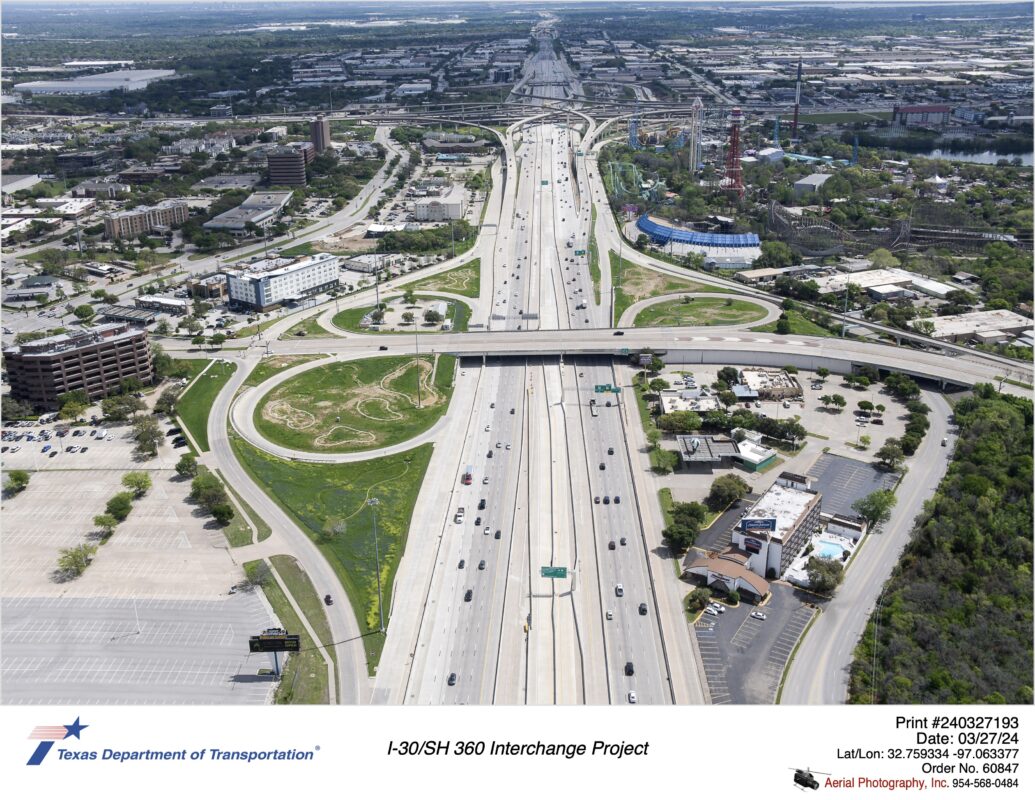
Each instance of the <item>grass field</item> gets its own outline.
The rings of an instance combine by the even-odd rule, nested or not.
[[[315,464],[282,460],[257,450],[236,436],[231,436],[231,442],[240,461],[247,471],[318,546],[335,570],[355,611],[364,642],[371,675],[379,659],[383,641],[379,628],[377,577],[373,534],[374,508],[366,504],[369,499],[377,498],[377,528],[383,598],[390,598],[396,570],[405,546],[415,502],[434,446],[427,444],[400,454],[349,464]]]
[[[207,424],[209,412],[217,395],[236,370],[236,364],[217,361],[180,397],[176,405],[176,413],[188,429],[202,451],[208,451]]]
[[[283,339],[292,339],[303,335],[317,338],[322,337],[326,338],[336,335],[322,327],[318,322],[319,315],[313,315],[302,320],[291,327],[278,338]]]
[[[335,649],[331,646],[334,641],[321,595],[316,590],[307,574],[294,557],[286,555],[273,555],[269,559],[282,581],[325,648],[324,652],[338,668]]]
[[[275,695],[275,702],[279,704],[327,704],[329,700],[326,664],[279,586],[270,575],[261,584],[263,592],[285,630],[292,634],[299,634],[301,651],[290,656],[283,668],[281,680]],[[264,560],[244,562],[243,568],[250,580],[257,580],[263,571],[269,568]]]
[[[672,277],[634,264],[611,251],[609,253],[612,284],[615,288],[615,302],[614,319],[617,326],[625,309],[640,300],[661,295],[682,292],[713,292],[725,290],[684,279]]]
[[[210,362],[210,359],[173,359],[171,374],[175,377],[184,378],[190,381],[203,371]]]
[[[262,399],[255,410],[255,424],[259,432],[270,441],[294,449],[325,452],[357,452],[404,442],[431,427],[446,412],[451,394],[456,358],[450,355],[430,355],[420,357],[420,408],[418,408],[417,359],[407,356],[366,359],[315,367],[279,385]]]
[[[280,317],[275,316],[260,322],[248,325],[236,331],[235,334],[236,338],[240,339],[252,336],[259,332],[264,330],[281,321]]]
[[[595,205],[591,207],[591,223],[590,236],[588,248],[589,264],[589,268],[594,294],[595,303],[599,305],[600,301],[600,296],[601,272],[599,264],[599,258],[600,256],[595,234],[595,226],[597,217],[597,213]]]
[[[413,334],[413,325],[398,328],[387,328],[379,325],[379,331],[361,327],[360,323],[365,316],[373,310],[375,306],[367,306],[362,308],[347,309],[336,314],[332,319],[332,324],[343,330],[367,334]],[[443,331],[436,326],[428,325],[422,322],[419,335],[431,335],[449,332],[467,332],[471,313],[470,307],[458,301],[421,294],[416,294],[417,300],[444,300],[452,311],[453,327],[451,331]],[[392,295],[382,296],[382,303],[397,310],[403,305],[402,295]],[[423,312],[415,312],[419,321]],[[447,319],[451,312],[447,309]]]
[[[237,504],[251,521],[257,532],[257,541],[260,542],[268,538],[272,533],[272,529],[238,493],[230,482],[226,481],[218,469],[214,469],[215,473],[223,483],[229,494],[233,496]]]
[[[832,332],[820,326],[803,316],[800,311],[785,311],[790,325],[790,334],[825,337],[835,336]],[[777,320],[767,324],[751,328],[752,331],[760,332],[776,333]]]
[[[242,387],[258,386],[271,377],[289,368],[325,357],[321,355],[288,355],[286,356],[274,356],[266,358],[256,365],[243,382]]]
[[[442,273],[428,277],[406,285],[416,291],[434,292],[438,291],[478,298],[480,291],[480,259],[476,258],[464,264]]]
[[[766,310],[757,304],[745,301],[722,298],[691,298],[689,302],[684,303],[679,299],[662,302],[644,309],[637,315],[633,324],[637,327],[709,326],[720,326],[744,324],[758,321],[766,316]]]

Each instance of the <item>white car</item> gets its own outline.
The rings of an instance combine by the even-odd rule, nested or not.
[[[714,616],[718,616],[719,611],[718,613],[713,607],[709,606],[704,609],[704,613]]]
[[[721,605],[713,602],[709,605],[719,614],[725,613],[725,608]]]
[[[484,430],[487,432],[489,432],[491,427],[490,425],[486,425]]]
[[[637,704],[637,695],[635,691],[630,691],[628,694],[628,702],[631,704]]]
[[[761,620],[766,620],[767,616],[764,612],[754,611],[749,615],[753,618]]]
[[[615,592],[617,597],[621,597],[624,596],[624,586],[620,583],[615,586]]]
[[[611,610],[607,610],[606,613],[606,619],[608,620],[612,620],[613,618],[613,611]]]
[[[488,484],[489,482],[489,478],[488,476],[484,476],[482,482],[484,484]]]

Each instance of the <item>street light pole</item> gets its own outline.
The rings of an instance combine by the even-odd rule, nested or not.
[[[415,326],[415,356],[416,378],[418,405],[418,409],[422,407],[420,366],[419,349],[419,320],[415,318],[414,322]]]
[[[376,498],[370,498],[365,502],[372,508],[373,520],[373,528],[375,548],[375,563],[377,579],[379,622],[379,630],[381,634],[385,633],[383,614],[383,604],[379,562],[379,549],[377,533],[377,517],[376,508],[380,503],[380,499]]]

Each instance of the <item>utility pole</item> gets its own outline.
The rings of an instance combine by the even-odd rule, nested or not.
[[[383,612],[383,604],[379,562],[379,547],[377,533],[377,507],[380,503],[379,498],[370,498],[366,501],[367,505],[372,508],[373,520],[373,528],[375,548],[375,563],[377,579],[379,620],[379,630],[383,635],[385,631]]]

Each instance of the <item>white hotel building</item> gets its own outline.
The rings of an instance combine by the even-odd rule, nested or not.
[[[232,306],[264,311],[287,302],[296,301],[328,290],[338,285],[342,258],[328,253],[320,253],[292,260],[288,258],[277,258],[263,259],[243,268],[223,270],[227,277],[228,299]]]

